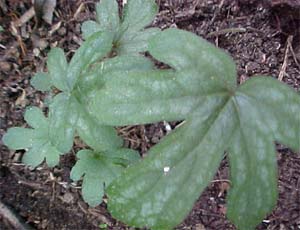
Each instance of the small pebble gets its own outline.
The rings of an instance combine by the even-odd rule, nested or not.
[[[5,62],[4,60],[4,62],[0,62],[0,71],[2,71],[7,72],[11,70],[11,64],[9,62]]]

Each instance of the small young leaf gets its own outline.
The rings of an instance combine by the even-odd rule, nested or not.
[[[31,107],[26,110],[25,115],[25,119],[34,129],[15,127],[9,129],[7,133],[3,137],[3,143],[9,147],[9,148],[17,150],[22,149],[28,149],[23,157],[22,161],[26,164],[35,167],[42,163],[45,158],[49,167],[53,167],[59,163],[59,157],[61,153],[51,142],[49,135],[49,130],[51,130],[51,126],[50,126],[47,118],[45,117],[40,109],[36,107]]]
[[[120,163],[115,163],[117,159],[121,159],[128,156],[122,154],[123,150],[115,150],[119,152],[111,156],[108,154],[103,154],[95,152],[91,150],[82,150],[77,153],[77,157],[80,158],[72,169],[71,174],[71,179],[75,181],[79,180],[83,175],[82,194],[84,199],[89,205],[94,207],[98,205],[102,202],[102,198],[104,194],[104,188],[110,184],[114,179],[120,175],[124,168]],[[131,154],[135,155],[135,152],[131,152]]]
[[[118,11],[118,6],[116,0],[102,0],[96,5],[97,17],[97,23],[91,21],[85,22],[82,26],[83,37],[86,39],[90,37],[94,33],[98,31],[110,31],[113,35],[114,50],[119,55],[139,55],[139,53],[147,51],[148,47],[148,42],[160,29],[143,29],[149,25],[156,15],[157,7],[154,0],[129,0],[124,9],[124,16],[120,22]]]
[[[49,73],[51,77],[51,81],[54,86],[62,91],[67,91],[70,89],[66,80],[66,79],[68,64],[63,50],[59,48],[52,48],[48,55],[47,66]]]
[[[42,91],[49,91],[51,88],[52,84],[51,80],[51,76],[47,73],[39,72],[35,74],[31,80],[31,85],[36,89]]]

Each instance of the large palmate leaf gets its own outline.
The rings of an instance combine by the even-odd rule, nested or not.
[[[102,198],[104,194],[104,188],[110,184],[114,179],[118,177],[125,168],[130,164],[138,160],[139,156],[137,152],[129,149],[123,149],[119,148],[109,152],[102,153],[98,151],[86,150],[82,150],[77,153],[77,157],[80,158],[72,169],[71,174],[71,179],[77,181],[83,176],[82,193],[84,199],[89,205],[94,207],[98,205],[102,202]]]
[[[148,49],[148,41],[159,31],[157,28],[143,29],[152,22],[157,12],[157,7],[154,0],[128,0],[128,3],[125,5],[122,19],[120,21],[118,10],[118,3],[114,0],[101,0],[96,6],[97,18],[97,22],[93,21],[87,21],[83,23],[82,28],[83,36],[87,38],[98,31],[111,31],[114,35],[114,50],[120,55],[135,55]]]
[[[60,154],[62,154],[51,141],[51,139],[49,136],[49,130],[52,128],[49,124],[49,120],[45,117],[40,109],[36,107],[31,107],[26,110],[25,119],[27,122],[33,129],[17,127],[10,128],[7,133],[3,137],[3,143],[9,147],[9,148],[17,150],[21,149],[25,149],[27,150],[25,154],[22,159],[24,163],[35,167],[42,163],[46,159],[48,166],[52,167],[58,164]]]
[[[91,115],[101,122],[108,125],[122,125],[153,122],[164,120],[177,120],[186,119],[185,124],[166,137],[163,141],[150,150],[149,155],[144,161],[131,167],[108,188],[109,201],[108,206],[113,216],[131,225],[139,227],[147,226],[153,229],[170,229],[180,223],[192,207],[194,202],[212,178],[225,151],[228,151],[231,174],[232,186],[228,199],[228,217],[241,229],[253,229],[275,205],[277,196],[276,177],[276,156],[273,141],[278,141],[297,151],[300,151],[300,96],[287,86],[270,77],[254,77],[239,87],[236,86],[236,71],[232,58],[202,39],[190,33],[174,29],[168,29],[151,40],[150,52],[153,57],[171,66],[174,69],[161,72],[155,71],[142,71],[130,73],[124,78],[121,73],[115,73],[103,80],[103,86],[97,90],[88,106]]]
[[[188,33],[171,29],[164,32],[152,42],[151,54],[159,60],[168,64],[173,67],[176,71],[170,70],[162,71],[128,72],[125,78],[123,72],[116,72],[104,79],[103,87],[94,93],[88,107],[92,114],[102,123],[110,125],[125,125],[139,123],[149,123],[161,120],[183,120],[190,112],[202,99],[208,95],[228,95],[228,91],[234,91],[236,87],[236,70],[231,58],[212,45],[198,37]],[[159,43],[160,39],[163,39],[165,46]]]

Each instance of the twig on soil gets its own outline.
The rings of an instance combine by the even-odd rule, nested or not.
[[[5,49],[6,49],[6,45],[5,47],[4,45],[0,43],[0,48]]]
[[[225,0],[221,0],[221,2],[219,4],[217,9],[216,9],[212,19],[211,18],[210,25],[212,25],[214,23],[216,18],[219,14],[224,4]]]
[[[247,32],[247,29],[245,28],[228,28],[224,29],[212,32],[207,35],[208,38],[212,37],[216,37],[220,35],[223,35],[229,33],[243,33]]]
[[[289,47],[293,57],[295,63],[298,67],[300,71],[300,65],[298,61],[292,46],[292,42],[291,41],[290,47]]]
[[[26,56],[27,51],[26,47],[23,42],[21,36],[18,31],[18,30],[13,22],[11,22],[11,27],[10,25],[12,35],[16,37],[17,39],[17,41],[21,49],[23,57],[24,56]]]
[[[284,60],[282,65],[280,71],[278,78],[279,81],[282,81],[284,76],[286,75],[286,71],[288,58],[288,54],[292,43],[293,37],[291,34],[287,39],[285,51]]]
[[[219,218],[223,218],[224,220],[225,216],[217,214],[211,213],[208,211],[204,209],[197,209],[202,212],[201,215],[208,216],[216,217]]]
[[[82,206],[80,202],[78,202],[78,207],[86,214],[88,214],[88,211]]]
[[[84,8],[85,4],[86,3],[81,3],[77,10],[76,11],[73,16],[73,19],[76,19],[80,13],[80,11],[81,13]]]
[[[18,180],[18,184],[25,185],[34,189],[39,190],[44,190],[44,189],[41,185],[41,184],[33,182],[26,181],[22,180]]]
[[[24,230],[33,229],[25,223],[21,222],[21,221],[16,215],[13,211],[12,211],[5,205],[0,201],[0,215],[3,219],[8,221],[14,228],[15,229],[20,230]]]
[[[19,27],[20,27],[27,22],[32,18],[34,17],[35,13],[34,8],[32,7],[24,13],[20,18],[13,22],[14,26]]]
[[[55,32],[61,27],[62,21],[57,22],[59,23],[54,24],[51,28],[51,29],[48,34],[49,34],[50,37],[54,32]]]
[[[105,216],[104,217],[103,213],[98,210],[94,208],[90,208],[89,207],[88,212],[91,214],[96,217],[102,222],[108,224],[110,226],[112,226],[112,222]]]
[[[215,180],[212,180],[211,183],[217,183],[222,182],[226,182],[230,184],[231,184],[231,181],[227,179],[219,179]]]

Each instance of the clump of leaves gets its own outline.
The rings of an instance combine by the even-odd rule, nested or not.
[[[69,152],[72,148],[74,136],[78,136],[94,150],[82,150],[77,155],[79,159],[72,171],[71,178],[78,181],[83,175],[83,196],[86,202],[93,206],[100,204],[104,193],[104,185],[108,186],[112,180],[118,176],[127,166],[136,161],[138,154],[134,151],[122,147],[122,140],[117,134],[114,127],[102,124],[96,120],[88,113],[85,105],[89,100],[90,93],[103,86],[102,78],[108,78],[112,72],[120,72],[136,70],[148,70],[153,68],[152,62],[138,54],[147,47],[150,31],[160,31],[157,29],[143,30],[143,27],[150,23],[156,12],[156,6],[153,1],[148,1],[140,15],[136,14],[143,1],[133,0],[127,7],[126,14],[122,28],[123,33],[118,32],[123,38],[122,46],[119,46],[118,50],[130,50],[130,52],[120,52],[115,58],[115,53],[116,31],[111,30],[117,25],[113,24],[118,9],[116,1],[103,1],[96,7],[102,27],[88,34],[84,29],[84,36],[86,40],[76,52],[68,63],[63,50],[59,48],[54,48],[49,52],[47,63],[48,72],[39,72],[32,78],[31,83],[35,88],[48,94],[50,99],[48,117],[43,116],[41,111],[36,108],[28,110],[25,114],[25,121],[35,129],[26,129],[18,127],[11,128],[3,138],[3,142],[11,149],[28,149],[23,158],[23,162],[33,167],[39,166],[45,159],[48,166],[53,167],[59,163],[59,155]],[[134,35],[140,39],[140,48],[133,50],[128,34]],[[56,89],[59,93],[53,94],[52,89]],[[97,185],[91,187],[91,181]],[[90,162],[95,162],[89,166]]]
[[[150,150],[145,160],[127,169],[125,174],[111,184],[108,190],[109,201],[108,206],[112,215],[130,225],[141,227],[148,226],[154,229],[170,229],[180,223],[191,209],[197,198],[213,177],[224,155],[227,150],[230,166],[232,187],[228,196],[227,215],[239,229],[253,229],[274,206],[277,198],[276,159],[274,140],[288,146],[296,151],[300,149],[300,96],[287,86],[270,77],[254,77],[238,87],[236,83],[236,70],[232,59],[223,52],[193,34],[175,29],[169,29],[156,36],[151,42],[149,52],[154,58],[171,66],[173,70],[159,71],[131,72],[125,78],[118,72],[105,81],[105,87],[95,93],[89,109],[99,121],[109,125],[123,125],[154,122],[165,120],[173,121],[185,119],[185,124],[178,128]],[[166,174],[166,167],[170,169]]]
[[[115,0],[101,0],[96,6],[96,21],[85,21],[82,26],[83,36],[86,38],[98,31],[110,31],[114,36],[114,42],[113,40],[114,47],[113,51],[120,55],[135,55],[148,49],[148,40],[158,33],[159,29],[157,28],[153,28],[143,29],[152,22],[158,10],[154,0],[128,0],[128,3],[124,7],[123,14],[120,19],[118,5]]]
[[[47,60],[48,73],[38,73],[32,80],[32,85],[40,90],[51,92],[51,88],[57,88],[60,92],[50,98],[48,118],[35,106],[25,112],[25,120],[34,129],[10,128],[2,141],[12,149],[28,149],[23,158],[24,162],[35,167],[45,159],[49,167],[58,164],[59,155],[69,151],[72,147],[74,135],[79,136],[90,148],[81,150],[77,154],[78,160],[71,172],[71,178],[76,181],[83,178],[82,191],[84,200],[91,206],[96,206],[101,202],[104,192],[108,197],[108,207],[113,216],[129,225],[154,229],[171,229],[182,221],[191,209],[195,201],[213,177],[226,150],[228,155],[232,185],[227,200],[227,216],[240,229],[253,229],[276,204],[277,194],[277,178],[275,141],[283,144],[296,151],[300,151],[300,96],[287,86],[270,77],[254,77],[238,87],[236,80],[237,75],[235,65],[231,58],[222,51],[194,34],[176,29],[170,29],[160,32],[155,29],[143,29],[154,17],[157,9],[153,1],[129,0],[124,10],[124,16],[120,19],[116,2],[111,0],[102,0],[97,6],[97,22],[87,21],[83,26],[85,41],[68,63],[62,50],[57,48],[51,50]],[[133,150],[122,148],[122,140],[117,135],[114,126],[141,124],[163,121],[185,120],[183,125],[177,128],[149,151],[148,155],[143,161],[138,161],[139,155]],[[168,70],[156,70],[151,61],[139,54],[147,50],[154,58],[170,66]]]

